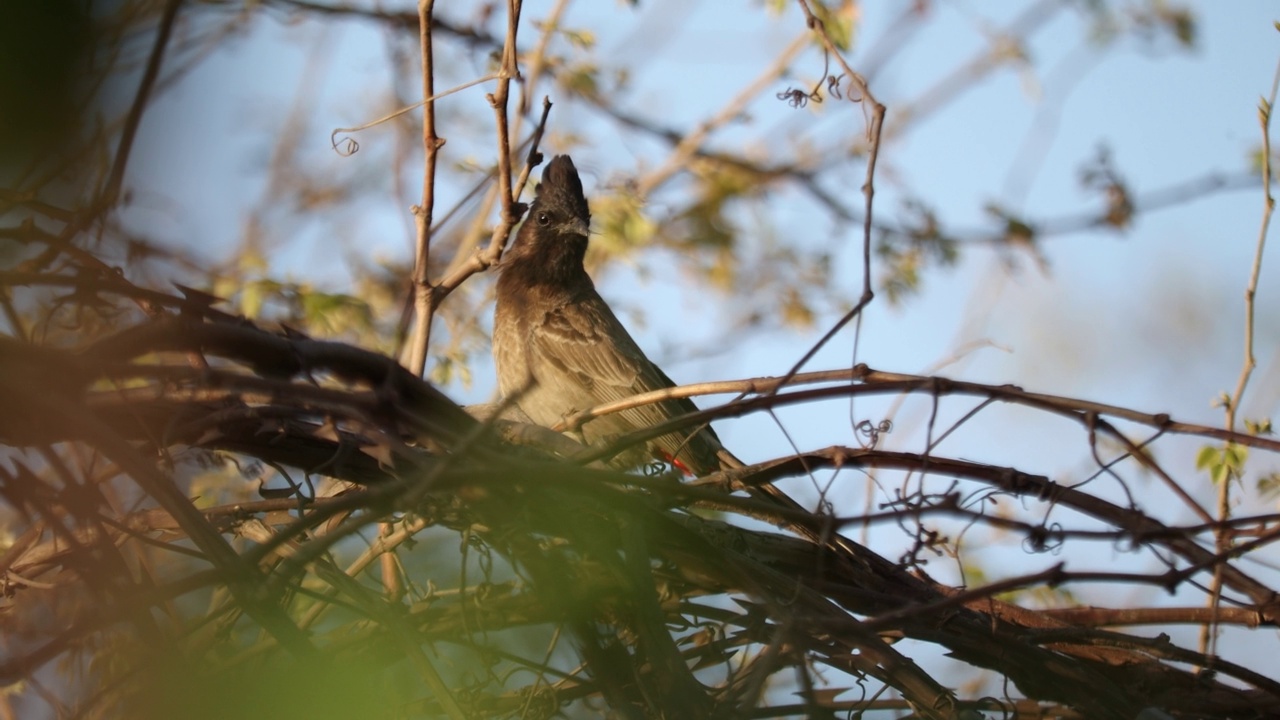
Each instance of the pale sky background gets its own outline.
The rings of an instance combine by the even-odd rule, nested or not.
[[[894,308],[883,296],[865,313],[858,360],[880,369],[915,373],[952,360],[939,374],[1116,404],[1220,427],[1223,419],[1212,400],[1235,386],[1242,361],[1243,295],[1263,213],[1258,187],[1218,193],[1176,208],[1140,215],[1129,233],[1083,233],[1046,239],[1047,275],[1022,256],[1013,274],[992,251],[969,247],[957,268],[930,271],[921,294]],[[1180,53],[1167,38],[1149,47],[1127,39],[1101,53],[1084,43],[1079,15],[1068,12],[1030,37],[1033,71],[999,70],[882,151],[877,200],[879,219],[895,217],[904,187],[931,203],[950,228],[991,229],[982,207],[993,200],[1036,219],[1097,211],[1100,200],[1079,185],[1077,170],[1104,144],[1137,196],[1216,172],[1239,173],[1261,141],[1256,106],[1271,87],[1280,53],[1280,6],[1260,0],[1226,2],[1189,2],[1200,22],[1196,51]],[[374,130],[360,134],[361,152],[341,158],[328,147],[331,130],[374,120],[388,102],[388,33],[368,22],[293,23],[276,11],[265,13],[149,109],[130,168],[134,205],[123,217],[155,240],[186,242],[211,262],[220,262],[239,247],[246,212],[262,193],[264,165],[297,96],[319,91],[307,107],[302,154],[312,171],[367,184],[371,194],[339,218],[271,229],[289,235],[277,258],[281,275],[316,279],[331,291],[349,290],[343,259],[351,252],[408,259],[411,252],[409,205],[419,194],[417,167],[405,169],[406,198],[391,193],[393,134]],[[591,28],[598,36],[597,56],[628,68],[635,86],[627,107],[676,127],[690,127],[739,92],[804,25],[793,4],[776,16],[751,3],[685,5],[681,0],[653,0],[633,9],[626,3],[578,2],[562,25]],[[836,318],[823,316],[810,332],[770,332],[744,338],[731,352],[691,359],[678,348],[697,344],[735,299],[683,291],[680,277],[644,281],[619,264],[596,278],[603,295],[623,307],[646,300],[645,323],[630,322],[637,339],[678,383],[782,374]],[[1001,28],[1024,3],[935,2],[928,23],[872,80],[873,91],[893,114],[922,95],[981,47],[984,28]],[[1094,470],[1081,428],[1030,413],[996,407],[937,451],[1078,483]],[[1280,402],[1280,259],[1271,248],[1259,283],[1255,375],[1242,414],[1251,418],[1274,415]],[[1064,559],[1070,569],[1153,568],[1150,556],[1126,554],[1104,543],[1053,556],[1028,556],[1018,546],[984,549],[994,535],[974,530],[966,556],[994,577],[1034,571]],[[801,196],[782,193],[774,222],[808,247],[829,247],[853,297],[860,281],[860,226],[837,226]],[[797,111],[767,95],[751,107],[752,125],[724,133],[731,140],[764,127],[830,140],[863,132],[862,111],[846,102]],[[666,155],[657,144],[617,139],[573,150],[590,196],[615,173],[652,166]],[[847,401],[779,413],[791,433],[805,448],[852,443]],[[787,441],[766,416],[717,424],[724,443],[748,461],[786,454]],[[1208,507],[1214,491],[1191,463],[1200,441],[1164,440],[1156,448],[1166,468]],[[1224,654],[1275,678],[1273,630],[1227,633]],[[1194,592],[1171,598],[1152,588],[1068,587],[1090,604],[1200,604]],[[1192,519],[1153,482],[1129,467],[1125,474],[1142,507],[1170,524]],[[924,399],[906,404],[885,447],[918,451],[929,404]],[[903,3],[881,0],[865,4],[864,28],[849,59],[854,68]],[[592,112],[543,85],[556,103],[551,127],[603,128]],[[445,161],[491,160],[492,151],[445,124]],[[492,366],[482,357],[472,386],[446,388],[461,403],[488,400],[493,390]],[[809,364],[809,370],[848,367],[853,337],[848,330]],[[898,528],[879,528],[869,536],[876,551],[895,559],[906,542]],[[865,498],[864,482],[847,472],[842,511],[860,512]],[[893,398],[858,402],[855,418],[882,418]],[[861,166],[842,174],[849,203],[860,207]],[[928,568],[939,580],[959,582],[953,562],[938,557]],[[486,88],[474,88],[448,100],[480,108]],[[546,17],[549,2],[526,2],[525,23]],[[441,16],[464,20],[470,6],[439,2]],[[484,71],[459,59],[449,70],[461,81]],[[1275,458],[1257,455],[1251,468],[1257,474],[1280,470]],[[1122,503],[1124,495],[1100,478],[1089,488]],[[1174,629],[1173,641],[1194,648],[1194,631]],[[1275,584],[1277,569],[1246,565],[1246,569]],[[954,399],[943,406],[952,418],[973,405]],[[1242,512],[1272,511],[1248,494]],[[821,59],[810,54],[806,80],[821,72]],[[937,477],[929,486],[944,490],[951,480]],[[974,341],[991,345],[958,355]],[[661,214],[661,194],[648,209]]]

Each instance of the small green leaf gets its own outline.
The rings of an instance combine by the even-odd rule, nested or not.
[[[584,50],[589,50],[595,46],[596,42],[596,36],[591,30],[565,30],[564,34],[567,40],[572,44]]]
[[[1204,446],[1196,455],[1196,469],[1208,471],[1214,484],[1219,484],[1233,477],[1240,478],[1243,474],[1244,466],[1248,456],[1248,449],[1242,445],[1229,443],[1224,447]]]
[[[558,74],[559,79],[566,90],[575,95],[588,98],[597,98],[600,94],[599,69],[596,65],[589,63],[581,63],[567,68]]]
[[[257,282],[246,283],[240,295],[240,309],[247,319],[255,319],[259,317],[265,300],[265,293],[261,283]]]
[[[613,254],[624,254],[635,248],[649,244],[658,230],[654,221],[645,214],[643,201],[633,194],[622,192],[617,194],[605,196],[595,203],[593,210],[601,232],[599,245]]]
[[[1257,480],[1256,487],[1259,494],[1265,499],[1274,499],[1280,496],[1280,472],[1271,472],[1261,477]]]
[[[1229,443],[1223,453],[1224,461],[1230,471],[1238,476],[1242,474],[1248,455],[1248,448],[1243,445],[1233,443]]]
[[[1207,445],[1202,447],[1196,455],[1195,466],[1197,470],[1206,470],[1219,461],[1220,454],[1218,448]]]
[[[1247,432],[1254,435],[1269,435],[1273,434],[1272,422],[1270,418],[1263,418],[1257,420],[1245,419],[1244,422]]]

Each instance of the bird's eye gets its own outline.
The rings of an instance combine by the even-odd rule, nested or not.
[[[538,214],[536,219],[538,224],[541,226],[546,226],[550,224],[550,217],[547,213],[543,212]]]

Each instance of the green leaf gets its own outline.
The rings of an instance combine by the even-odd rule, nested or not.
[[[1244,420],[1246,431],[1253,435],[1273,435],[1272,422],[1270,418],[1263,418],[1254,420],[1248,419]]]
[[[623,254],[634,248],[649,244],[656,233],[656,225],[644,212],[643,202],[635,195],[624,193],[619,193],[602,198],[593,203],[593,213],[601,230],[601,234],[599,246],[613,254]]]
[[[564,88],[573,95],[589,98],[596,98],[600,96],[599,68],[593,63],[581,63],[566,68],[558,74],[560,80]]]
[[[1195,466],[1197,470],[1206,470],[1219,461],[1220,452],[1217,447],[1207,445],[1202,447],[1196,455]]]
[[[369,329],[373,323],[372,313],[367,303],[361,299],[350,295],[339,293],[328,293],[299,289],[299,295],[303,317],[308,327],[313,327],[321,330],[328,334],[337,334],[349,331],[362,332]]]
[[[1264,499],[1271,500],[1280,497],[1280,472],[1271,472],[1261,477],[1257,480],[1256,487],[1258,492]]]
[[[245,285],[240,295],[240,310],[248,319],[256,319],[260,316],[266,297],[266,292],[262,282],[250,282]]]
[[[813,310],[805,301],[804,297],[794,288],[787,288],[784,292],[781,310],[784,322],[792,326],[802,328],[811,328],[815,321],[815,315]]]
[[[596,34],[589,30],[565,30],[564,34],[566,38],[572,45],[585,50],[589,50],[595,46],[596,42]]]
[[[1248,448],[1243,445],[1233,443],[1229,443],[1224,452],[1224,460],[1229,469],[1238,476],[1242,474],[1248,455]]]
[[[1219,484],[1233,477],[1240,478],[1243,474],[1244,468],[1248,455],[1248,450],[1245,446],[1229,442],[1225,447],[1206,446],[1201,448],[1196,457],[1196,469],[1201,470],[1207,470],[1214,485]]]
[[[861,16],[858,4],[847,0],[843,0],[838,8],[833,10],[820,2],[813,2],[811,6],[815,17],[822,22],[828,36],[837,49],[843,52],[848,50],[852,47],[854,35],[858,27]]]

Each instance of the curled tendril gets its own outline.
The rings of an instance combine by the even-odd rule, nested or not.
[[[350,157],[359,151],[360,147],[359,143],[353,138],[349,136],[339,138],[336,132],[331,138],[331,143],[334,150],[340,155],[344,157]]]
[[[844,76],[843,74],[839,75],[826,77],[827,85],[827,89],[829,94],[836,99],[843,99],[843,95],[840,86],[842,80]]]
[[[1022,543],[1023,548],[1029,552],[1038,554],[1047,553],[1058,554],[1064,545],[1064,538],[1061,525],[1056,522],[1047,526],[1043,525],[1032,529]]]
[[[863,449],[873,449],[878,443],[882,434],[886,434],[892,432],[892,421],[888,419],[884,419],[874,426],[869,420],[862,420],[855,427],[855,432],[859,439],[859,443]]]
[[[840,89],[846,77],[845,73],[840,73],[842,74],[827,76],[826,80],[828,91],[835,99],[848,99],[853,102],[862,102],[863,99],[861,95],[856,96],[847,90]],[[850,84],[849,87],[856,90],[856,84]]]
[[[866,684],[866,675],[858,672],[855,676],[855,682],[861,693],[861,697],[850,707],[846,714],[846,718],[850,720],[863,717],[863,708],[859,708],[858,705],[868,701],[868,690]]]
[[[805,91],[795,88],[789,88],[776,94],[777,99],[785,101],[793,108],[801,108],[807,106],[809,99],[809,95]]]

